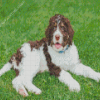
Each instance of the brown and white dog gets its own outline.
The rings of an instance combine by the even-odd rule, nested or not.
[[[13,80],[12,82],[13,86],[19,94],[23,95],[24,96],[28,96],[27,90],[36,94],[40,94],[41,92],[41,90],[31,83],[34,76],[39,72],[49,71],[51,75],[55,75],[60,81],[64,83],[68,86],[70,91],[75,91],[79,92],[80,90],[80,86],[78,82],[74,79],[72,77],[67,71],[68,70],[73,73],[79,75],[83,75],[84,77],[88,77],[97,81],[99,81],[100,79],[100,73],[96,72],[89,67],[82,64],[79,59],[78,52],[76,47],[72,41],[74,33],[74,32],[70,24],[69,20],[62,15],[57,14],[57,15],[54,16],[50,18],[49,24],[47,28],[45,33],[46,37],[39,41],[33,41],[35,42],[30,41],[27,43],[23,44],[21,48],[16,51],[18,52],[13,55],[12,56],[8,63],[4,65],[4,66],[0,71],[0,76],[12,68],[16,71],[16,76]]]

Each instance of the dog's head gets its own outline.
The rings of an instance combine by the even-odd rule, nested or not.
[[[68,44],[70,46],[72,44],[72,40],[73,38],[74,32],[70,24],[70,21],[62,15],[56,14],[56,15],[50,18],[48,27],[47,28],[45,32],[46,37],[48,41],[48,44],[52,47],[53,47],[54,50],[59,51],[63,50]]]

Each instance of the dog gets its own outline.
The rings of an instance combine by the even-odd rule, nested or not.
[[[16,73],[16,77],[14,78],[12,82],[13,86],[19,94],[25,97],[26,96],[28,96],[28,92],[27,91],[29,91],[36,94],[41,94],[42,91],[33,84],[32,83],[33,78],[35,77],[38,72],[42,72],[47,71],[51,74],[49,75],[53,75],[58,78],[60,82],[62,82],[67,85],[70,91],[74,91],[79,92],[80,90],[80,86],[78,82],[74,79],[73,78],[68,71],[69,71],[77,75],[82,75],[85,77],[87,77],[96,80],[98,83],[100,79],[100,73],[98,72],[96,72],[89,67],[84,65],[80,62],[78,53],[77,49],[72,40],[73,38],[74,32],[71,25],[69,20],[62,15],[58,14],[56,14],[56,15],[50,18],[48,27],[47,28],[45,32],[46,37],[42,39],[39,41],[29,41],[28,43],[24,43],[17,51],[16,53],[12,55],[10,59],[4,66],[0,71],[0,76],[11,69],[12,68],[14,69]]]

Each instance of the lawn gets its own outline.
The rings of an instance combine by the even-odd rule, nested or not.
[[[24,43],[30,41],[28,40],[36,41],[34,40],[39,40],[44,37],[45,37],[45,30],[49,22],[49,18],[54,15],[57,14],[61,14],[68,18],[71,22],[73,28],[75,32],[74,37],[74,42],[79,52],[80,58],[82,63],[89,66],[96,71],[100,72],[100,19],[100,1],[98,0],[28,0],[0,0],[0,70],[4,64],[7,63],[13,53],[15,53],[17,49],[18,48]],[[24,98],[16,92],[11,83],[15,76],[15,73],[12,69],[8,72],[0,77],[0,100],[99,100],[100,98],[100,83],[88,78],[84,78],[83,76],[78,76],[71,73],[71,74],[75,80],[76,79],[79,83],[81,87],[81,91],[78,93],[74,92],[70,92],[67,86],[62,83],[56,78],[54,76],[50,76],[48,72],[45,72],[41,74],[39,74],[34,78],[33,83],[42,90],[42,94],[38,95],[33,94],[29,92],[29,97]]]

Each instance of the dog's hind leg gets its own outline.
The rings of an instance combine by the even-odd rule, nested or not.
[[[41,90],[37,88],[37,87],[32,84],[32,80],[34,76],[35,78],[35,75],[39,72],[40,66],[40,56],[38,50],[35,49],[32,51],[27,52],[25,56],[23,57],[22,61],[20,65],[20,69],[19,74],[12,82],[13,86],[19,94],[23,95],[24,96],[28,96],[28,94],[26,90],[26,89],[31,92],[38,94],[42,93],[41,92]],[[24,49],[22,53],[23,53],[24,56],[24,51],[25,50],[27,49]]]
[[[12,68],[12,64],[8,62],[8,63],[4,65],[2,69],[0,71],[0,76],[11,69]]]
[[[34,58],[32,63],[31,59],[30,61],[27,61],[30,63],[30,67],[29,65],[27,69],[23,69],[25,70],[19,75],[21,75],[23,84],[28,91],[36,94],[40,94],[41,92],[42,91],[33,84],[32,83],[33,78],[34,78],[39,71],[40,66],[39,65],[40,62],[38,58],[35,62]],[[39,57],[34,57],[37,58]]]
[[[25,80],[24,85],[28,91],[34,93],[38,95],[39,93],[40,95],[42,91],[33,84],[32,83],[31,81],[26,81]]]
[[[39,66],[34,66],[36,67],[32,66],[32,70],[30,67],[29,70],[26,69],[22,71],[20,71],[19,76],[16,77],[12,82],[13,86],[19,94],[25,97],[26,96],[28,96],[28,94],[26,90],[26,89],[30,92],[37,94],[40,94],[41,92],[41,90],[34,85],[32,83],[33,76],[34,78],[35,76],[39,70],[39,68],[38,70]]]
[[[22,79],[23,80],[21,76],[17,76],[15,79],[14,78],[12,82],[13,86],[19,94],[25,97],[26,96],[28,96],[28,94],[25,88],[22,83]]]

